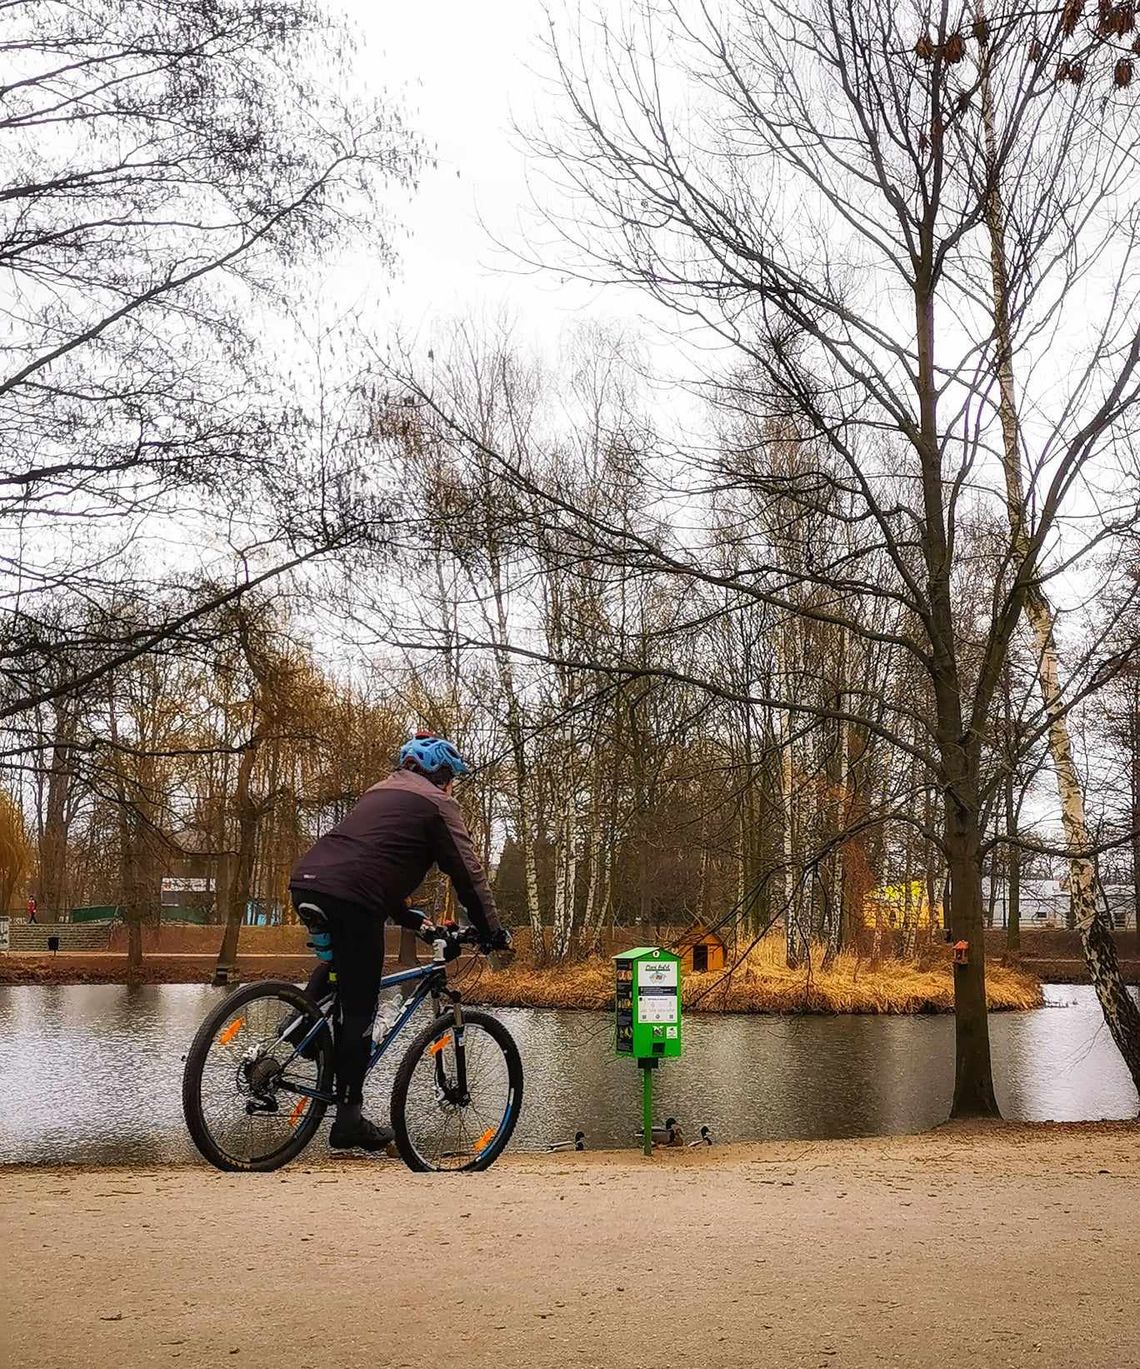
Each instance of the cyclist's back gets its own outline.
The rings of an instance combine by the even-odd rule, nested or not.
[[[434,863],[452,879],[459,899],[481,931],[493,932],[498,926],[493,897],[455,799],[426,776],[404,768],[368,789],[344,820],[321,838],[295,866],[289,883],[297,900],[319,893],[366,908],[381,917],[398,917],[407,897],[419,886]]]

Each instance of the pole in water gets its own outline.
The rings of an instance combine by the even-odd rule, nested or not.
[[[651,1062],[640,1062],[643,1080],[643,1154],[647,1157],[651,1157],[653,1149],[652,1132],[652,1079],[653,1071]]]

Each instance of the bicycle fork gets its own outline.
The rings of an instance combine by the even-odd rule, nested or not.
[[[465,1029],[461,999],[458,994],[449,993],[455,1020],[454,1026],[449,1034],[441,1037],[432,1049],[435,1056],[435,1073],[437,1092],[439,1099],[463,1107],[469,1103],[465,1049]],[[449,1035],[453,1038],[455,1061],[455,1084],[449,1082],[445,1069],[445,1050]]]

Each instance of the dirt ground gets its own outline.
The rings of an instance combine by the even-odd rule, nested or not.
[[[346,1160],[264,1176],[224,1176],[204,1168],[1,1171],[3,1269],[0,1362],[9,1369],[91,1366],[369,1366],[373,1369],[449,1365],[528,1369],[690,1366],[701,1369],[898,1366],[1120,1369],[1140,1364],[1140,1321],[1137,1316],[1140,1125],[946,1127],[919,1137],[843,1142],[788,1143],[666,1152],[508,1157],[485,1176],[414,1176],[395,1161]]]

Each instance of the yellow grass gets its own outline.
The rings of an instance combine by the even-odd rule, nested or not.
[[[883,960],[876,967],[850,953],[841,954],[826,971],[821,970],[822,948],[813,950],[811,969],[789,970],[783,962],[783,946],[770,940],[753,949],[741,965],[726,972],[685,975],[682,989],[683,1005],[690,1011],[786,1014],[803,1013],[838,1014],[914,1014],[952,1011],[953,987],[949,950],[937,947],[922,961]],[[495,974],[485,973],[462,987],[468,1001],[494,1006],[522,1006],[608,1010],[613,1006],[613,963],[599,958],[582,963],[546,968],[518,962],[508,970]],[[988,1003],[991,1010],[1021,1010],[1043,1005],[1041,985],[1033,974],[989,960],[986,973]]]

